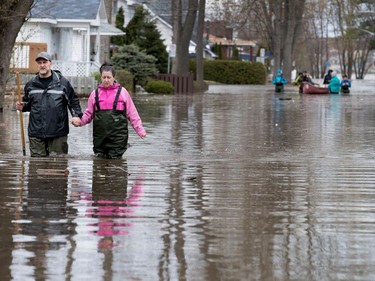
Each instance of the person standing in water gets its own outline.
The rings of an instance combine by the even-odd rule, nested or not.
[[[143,139],[146,137],[146,132],[143,126],[141,119],[130,95],[127,90],[115,81],[115,70],[112,65],[105,63],[100,67],[101,81],[97,89],[92,91],[87,102],[87,107],[81,119],[80,124],[72,124],[76,126],[83,126],[90,123],[93,119],[93,149],[95,156],[102,158],[113,159],[120,159],[127,149],[128,139],[128,120],[137,134]]]
[[[68,154],[68,138],[69,130],[68,109],[72,117],[71,124],[79,124],[82,113],[79,99],[69,81],[57,70],[52,70],[52,58],[50,54],[46,52],[40,52],[35,59],[38,69],[38,74],[33,77],[24,87],[24,92],[23,101],[15,103],[17,110],[24,112],[30,112],[28,130],[29,142],[29,146],[31,157],[48,157],[51,153],[58,154]]]
[[[284,86],[287,82],[287,80],[283,77],[283,73],[281,69],[278,69],[277,72],[277,74],[271,83],[275,85],[275,91],[278,92],[282,92],[284,90]]]

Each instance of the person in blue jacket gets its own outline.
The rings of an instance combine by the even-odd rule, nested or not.
[[[271,83],[275,85],[275,91],[278,92],[282,92],[284,88],[284,86],[287,82],[287,81],[283,76],[282,70],[280,69],[278,69],[277,72],[277,74]]]
[[[342,94],[343,93],[350,93],[351,83],[351,81],[349,80],[347,75],[345,75],[344,74],[343,79],[340,84]]]
[[[331,74],[331,79],[328,86],[329,90],[331,94],[338,94],[340,90],[340,81],[338,77],[337,78],[337,74],[334,70]]]

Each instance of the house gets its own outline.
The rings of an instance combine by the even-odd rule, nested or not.
[[[240,51],[239,55],[242,60],[253,61],[255,58],[254,49],[257,45],[255,41],[249,40],[235,39],[231,39],[223,38],[208,34],[208,35],[205,36],[208,38],[209,45],[210,44],[213,48],[215,45],[220,47],[223,57],[223,59],[229,59],[233,57],[234,53],[234,49],[236,48]]]
[[[30,12],[30,17],[27,22],[23,25],[17,37],[15,49],[11,64],[15,68],[30,69],[32,72],[33,62],[38,51],[31,52],[27,49],[39,49],[41,43],[46,44],[46,47],[40,50],[46,50],[52,55],[53,59],[54,69],[58,69],[68,76],[87,76],[99,67],[101,63],[109,59],[108,47],[110,36],[123,35],[122,31],[109,24],[104,0],[87,0],[83,1],[69,0],[60,1],[52,0],[38,0]]]
[[[225,22],[216,20],[212,21],[207,21],[205,24],[205,31],[206,29],[205,37],[208,44],[211,48],[217,47],[221,49],[220,51],[223,59],[229,59],[233,57],[235,48],[239,51],[239,55],[240,59],[248,61],[255,61],[257,48],[257,42],[252,40],[247,40],[243,39],[238,36],[239,32],[232,27],[227,26]]]
[[[123,7],[125,14],[125,27],[134,16],[137,5],[142,5],[152,16],[168,52],[172,47],[173,28],[172,30],[171,0],[87,0],[83,1],[69,0],[60,1],[52,0],[38,0],[32,9],[28,21],[24,23],[18,35],[15,48],[11,62],[11,67],[21,72],[36,72],[34,61],[35,56],[41,51],[48,51],[52,56],[54,69],[61,70],[65,76],[86,77],[98,70],[101,64],[110,59],[110,36],[124,35],[123,31],[114,26],[118,8]],[[206,48],[205,57],[209,59],[215,58],[215,54]],[[189,49],[191,54],[195,53],[196,44],[191,40]]]

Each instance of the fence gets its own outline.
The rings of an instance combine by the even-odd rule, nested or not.
[[[194,74],[190,73],[185,75],[165,74],[158,74],[157,79],[169,82],[173,85],[175,94],[191,94],[194,92],[193,81],[193,75]]]
[[[77,95],[81,96],[88,97],[92,90],[96,89],[98,85],[98,83],[95,79],[94,77],[66,77],[69,81],[74,89]]]

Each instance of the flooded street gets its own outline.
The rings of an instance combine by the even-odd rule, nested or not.
[[[195,280],[260,280],[264,281],[315,280],[375,280],[375,80],[354,81],[351,95],[299,95],[297,89],[288,86],[284,94],[275,94],[272,86],[229,86],[211,85],[207,93],[188,96],[166,96],[138,95],[134,99],[148,134],[144,141],[130,128],[129,147],[122,160],[96,160],[92,154],[92,124],[79,128],[71,127],[68,157],[30,158],[26,139],[26,156],[22,155],[19,114],[8,108],[0,116],[0,205],[1,245],[0,272],[1,280]],[[28,123],[28,115],[23,113],[25,128]]]

